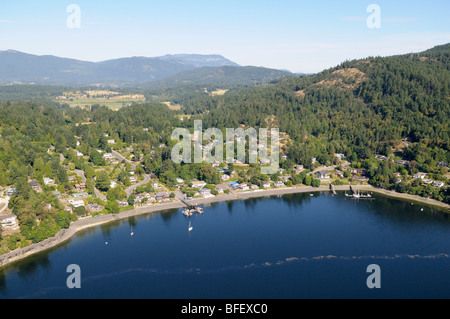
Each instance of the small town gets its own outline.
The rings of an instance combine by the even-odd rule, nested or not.
[[[115,140],[104,134],[108,152],[98,149],[85,156],[80,149],[80,138],[76,136],[78,148],[66,150],[66,156],[75,160],[87,163],[84,170],[76,169],[76,164],[61,154],[56,153],[55,147],[51,146],[47,152],[49,156],[59,157],[61,166],[64,171],[57,176],[46,173],[47,164],[36,162],[35,168],[40,178],[28,181],[27,187],[38,194],[46,193],[52,199],[41,208],[45,211],[60,209],[67,213],[71,221],[93,217],[105,214],[116,214],[122,211],[177,201],[193,201],[200,199],[232,194],[237,196],[245,192],[258,192],[266,190],[310,186],[315,187],[332,185],[363,185],[369,183],[369,171],[358,163],[349,163],[344,154],[334,154],[333,165],[321,165],[315,157],[311,159],[313,170],[305,169],[303,165],[294,165],[291,169],[279,168],[275,174],[263,175],[255,173],[259,167],[271,164],[266,161],[261,161],[257,164],[244,164],[236,160],[232,165],[218,162],[201,165],[210,177],[208,181],[196,179],[185,180],[178,176],[174,176],[170,179],[165,178],[165,184],[153,173],[146,173],[141,162],[143,154],[135,155],[132,146],[124,146],[118,151],[114,150]],[[389,180],[397,191],[414,188],[427,191],[430,195],[446,187],[445,176],[449,170],[447,162],[438,162],[436,167],[443,175],[418,172],[410,173],[411,162],[378,154],[373,157],[375,161],[390,163],[396,167],[396,172],[392,173]],[[2,234],[10,238],[9,245],[3,246],[2,252],[26,245],[26,241],[20,239],[20,226],[16,215],[12,214],[10,200],[17,191],[17,187],[5,187],[0,192],[0,217]],[[289,158],[285,155],[281,155],[282,168]],[[203,149],[209,150],[215,141],[211,141]],[[159,144],[160,149],[167,148],[166,144]],[[437,176],[440,180],[432,179]]]

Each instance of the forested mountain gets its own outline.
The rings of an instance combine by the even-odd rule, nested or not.
[[[226,65],[237,66],[235,63],[217,55],[169,55],[155,58],[143,57],[133,57],[109,60],[96,63],[47,55],[39,56],[11,50],[0,51],[0,84],[21,83],[32,83],[50,85],[71,85],[80,86],[97,84],[129,86],[148,82],[167,77],[180,72],[206,66],[219,67]]]
[[[293,142],[289,150],[292,160],[309,166],[313,157],[321,158],[325,163],[335,152],[344,153],[353,160],[364,160],[377,153],[389,155],[402,139],[409,138],[414,146],[406,150],[404,156],[410,160],[414,159],[422,165],[431,165],[439,160],[448,162],[450,158],[448,151],[449,144],[450,82],[450,45],[446,44],[418,54],[411,54],[388,57],[373,57],[361,60],[347,61],[336,67],[311,76],[299,77],[286,77],[265,86],[232,92],[223,96],[196,98],[195,103],[191,101],[189,109],[193,115],[197,107],[202,110],[203,127],[237,127],[242,124],[252,127],[260,127],[275,126],[288,133]]]
[[[167,54],[167,55],[159,57],[161,60],[168,61],[180,61],[194,66],[198,68],[203,67],[211,67],[232,66],[239,66],[238,64],[231,61],[227,59],[220,55],[210,55],[206,56],[197,54],[177,54],[173,55]]]
[[[195,85],[199,87],[206,87],[225,88],[240,85],[251,85],[265,83],[293,74],[289,72],[261,67],[245,66],[247,67],[225,66],[221,67],[203,67],[178,73],[160,80],[151,83],[146,87],[153,89],[163,89],[177,87],[184,85]]]

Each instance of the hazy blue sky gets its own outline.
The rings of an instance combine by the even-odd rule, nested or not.
[[[346,1],[259,0],[221,1],[174,0],[156,1],[100,1],[96,0],[40,1],[1,0],[0,5],[0,50],[12,49],[40,55],[48,54],[93,61],[132,56],[156,56],[181,53],[220,54],[242,65],[254,65],[290,70],[296,72],[317,72],[348,59],[379,55],[389,55],[420,51],[441,44],[450,42],[450,1],[446,0]],[[377,4],[381,10],[381,28],[368,28],[366,21],[370,14],[366,11],[369,4]],[[66,10],[70,4],[78,5],[81,12],[81,28],[70,28],[66,24],[70,14]]]

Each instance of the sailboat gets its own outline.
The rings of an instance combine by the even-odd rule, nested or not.
[[[191,221],[189,221],[189,226],[188,230],[190,233],[193,229],[193,227],[191,225]]]
[[[131,226],[131,231],[130,236],[133,237],[134,233],[132,228]]]

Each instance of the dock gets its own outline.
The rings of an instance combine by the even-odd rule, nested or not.
[[[332,184],[330,184],[330,190],[332,191],[333,195],[336,195],[337,194],[334,188],[334,185]]]
[[[203,214],[204,212],[203,208],[202,208],[196,204],[191,204],[182,199],[179,200],[187,207],[183,210],[183,214],[187,217],[189,217],[193,215],[194,213]]]

